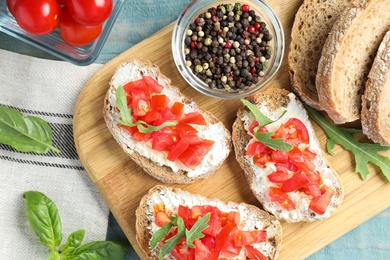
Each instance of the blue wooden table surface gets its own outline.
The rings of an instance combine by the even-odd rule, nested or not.
[[[101,53],[95,62],[103,64],[115,57],[119,54],[146,38],[177,19],[180,13],[191,0],[160,0],[156,1],[152,0],[132,0],[130,1],[125,1],[123,8]],[[311,260],[326,259],[390,259],[390,209],[387,209],[371,219],[344,235],[314,254],[307,258]],[[11,51],[36,57],[51,59],[58,59],[25,43],[0,32],[0,48]],[[109,223],[108,239],[125,239],[123,234],[112,217]],[[138,259],[134,252],[130,252],[127,259]]]

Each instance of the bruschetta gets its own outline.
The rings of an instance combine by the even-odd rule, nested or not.
[[[282,228],[280,222],[273,216],[267,212],[249,204],[230,202],[226,203],[220,200],[208,198],[179,189],[159,185],[152,188],[142,199],[136,211],[136,239],[139,245],[150,259],[186,259],[190,260],[215,259],[276,259],[280,251],[282,239]]]
[[[178,88],[170,85],[170,79],[161,74],[157,66],[144,59],[134,59],[119,66],[112,78],[104,102],[104,118],[108,128],[115,139],[132,160],[145,170],[148,174],[161,181],[168,183],[177,183],[184,184],[208,177],[220,167],[231,151],[231,135],[222,122],[209,112],[203,110],[192,100],[181,93]]]
[[[340,205],[344,196],[344,189],[340,177],[331,166],[320,146],[306,111],[301,103],[294,94],[284,89],[271,88],[243,99],[243,105],[239,109],[233,127],[232,136],[233,144],[237,160],[245,173],[250,187],[263,208],[278,218],[287,222],[297,222],[304,221],[309,222],[329,217]]]

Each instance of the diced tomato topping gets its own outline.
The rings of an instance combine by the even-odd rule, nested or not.
[[[309,135],[306,126],[299,119],[295,118],[291,118],[277,130],[273,136],[273,138],[282,138],[287,142],[294,146],[297,146],[302,143],[307,144],[309,143]]]
[[[256,141],[251,143],[248,146],[245,154],[248,156],[252,156],[268,151],[268,147],[261,143],[261,142]]]
[[[246,254],[249,259],[260,260],[267,260],[267,256],[266,258],[260,251],[256,250],[253,246],[247,245],[245,246]]]
[[[171,149],[178,143],[179,139],[178,134],[173,131],[166,132],[160,131],[156,131],[151,134],[153,138],[152,141],[152,149],[156,150],[157,151],[167,151]]]
[[[204,260],[208,260],[211,253],[209,249],[200,241],[202,240],[197,239],[194,241],[195,249],[195,259]]]
[[[267,235],[266,231],[264,230],[254,230],[248,231],[238,230],[235,235],[234,238],[234,242],[236,246],[252,245],[253,244],[260,243],[266,241]]]
[[[168,105],[169,103],[169,99],[166,95],[162,94],[157,94],[159,95],[152,95],[151,98],[151,105],[152,109],[153,109],[157,111],[161,111],[165,109]]]
[[[265,168],[267,162],[272,162],[271,154],[266,151],[265,151],[259,154],[254,155],[254,156],[253,160],[255,164],[261,168]]]
[[[203,115],[198,112],[190,112],[190,113],[183,115],[181,119],[180,120],[181,123],[187,123],[192,124],[205,125],[207,124],[203,116]]]
[[[156,217],[155,215],[156,221],[156,225],[160,227],[164,225],[165,224],[170,223],[171,221],[168,216],[166,212],[162,211],[158,211],[157,213],[156,211]]]
[[[334,194],[334,191],[330,188],[328,187],[327,186],[325,191],[320,197],[312,199],[310,204],[309,207],[312,210],[320,215],[325,213],[328,206],[329,205]]]
[[[278,170],[268,175],[267,177],[271,182],[276,183],[281,183],[291,178],[292,174],[291,174],[286,171],[278,171]]]
[[[168,154],[167,159],[171,161],[174,161],[179,158],[180,155],[183,154],[190,145],[188,142],[182,139],[181,139],[169,150]]]
[[[283,192],[288,192],[295,191],[303,187],[310,182],[303,171],[299,171],[294,174],[293,175],[293,176],[282,183],[281,190]]]
[[[186,123],[178,123],[176,127],[178,132],[182,138],[183,137],[189,135],[197,135],[198,131],[193,127],[190,125]]]
[[[200,164],[205,156],[212,148],[214,144],[214,141],[210,140],[204,140],[204,142],[200,144],[192,145],[189,146],[186,151],[185,151],[179,156],[178,160],[180,160],[184,165],[193,170],[194,169]]]
[[[146,83],[153,91],[157,93],[161,93],[163,89],[163,86],[158,83],[155,79],[149,76],[144,76],[142,77],[144,81],[145,83],[146,81]]]
[[[286,193],[281,191],[279,188],[274,187],[270,187],[269,190],[270,201],[272,202],[276,202],[280,204],[282,208],[286,209],[287,210],[292,210],[296,208],[296,205]]]
[[[178,118],[182,118],[181,117],[183,113],[184,108],[184,104],[179,102],[175,102],[172,106],[171,110],[174,115]]]

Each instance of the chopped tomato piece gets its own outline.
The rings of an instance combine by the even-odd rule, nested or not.
[[[181,117],[183,113],[184,108],[184,104],[180,102],[176,102],[172,105],[171,109],[172,113],[178,117],[176,118],[181,118]]]
[[[260,142],[256,141],[255,141],[248,145],[245,155],[250,156],[254,156],[269,150],[269,148]]]
[[[296,206],[289,196],[289,195],[283,192],[278,188],[274,187],[270,187],[269,190],[270,201],[279,203],[281,206],[282,207],[287,210],[292,210],[296,208]]]
[[[264,242],[266,240],[267,234],[265,230],[256,230],[248,231],[238,230],[235,235],[234,238],[234,242],[236,246],[251,245],[258,243]]]
[[[253,134],[254,134],[254,132],[255,128],[260,124],[256,121],[253,121],[250,126],[249,128],[249,132]],[[267,128],[264,126],[257,130],[258,134],[260,132],[268,132]]]
[[[278,171],[273,172],[266,177],[272,182],[275,183],[280,183],[285,181],[291,178],[292,174],[291,174],[286,171],[282,171],[276,170]]]
[[[181,137],[188,135],[195,135],[199,132],[195,128],[190,125],[186,123],[178,123],[176,126],[177,130]]]
[[[142,76],[143,79],[146,83],[153,91],[157,93],[161,93],[162,89],[163,91],[163,86],[159,84],[157,80],[149,76]]]
[[[159,112],[155,110],[151,110],[144,116],[142,116],[138,118],[138,119],[143,121],[148,124],[154,125],[154,123],[160,119],[161,119],[161,116]]]
[[[202,238],[201,239],[202,243],[210,250],[214,249],[215,247],[215,237],[214,237],[210,235],[206,235]]]
[[[189,208],[181,205],[178,208],[178,216],[182,217],[182,218],[187,229],[190,230],[193,225],[195,224],[196,220],[191,217],[191,212]]]
[[[295,191],[303,187],[307,184],[309,183],[309,179],[307,178],[305,173],[302,171],[298,171],[292,175],[292,177],[282,183],[281,190],[283,192],[290,192]]]
[[[272,162],[277,163],[286,163],[288,160],[288,153],[283,151],[277,150],[273,150],[271,153],[271,158]]]
[[[306,126],[299,119],[295,118],[291,118],[284,124],[282,124],[272,137],[273,138],[282,138],[287,142],[294,146],[297,146],[302,143],[307,144],[309,143],[309,135]]]
[[[229,240],[232,240],[234,233],[237,228],[237,226],[235,223],[231,222],[229,222],[223,227],[216,237],[216,241],[215,248],[218,249],[223,249],[225,248],[225,244],[227,244]]]
[[[272,160],[270,154],[266,151],[263,152],[259,154],[256,154],[253,158],[254,163],[259,167],[261,168],[265,168],[267,162],[271,162]]]
[[[191,145],[193,145],[202,144],[204,140],[197,135],[193,134],[189,135],[187,135],[181,136],[182,140],[186,141],[187,142]]]
[[[288,152],[288,154],[290,161],[294,163],[298,168],[306,172],[306,173],[310,173],[314,171],[315,169],[315,165],[312,159],[311,159],[301,152],[301,150],[295,147],[293,149]]]
[[[180,120],[181,123],[187,123],[192,124],[205,125],[207,124],[203,116],[203,115],[198,112],[190,112],[190,113],[183,115],[181,119]]]
[[[142,90],[133,90],[132,93],[132,106],[133,110],[132,112],[133,116],[139,117],[140,116],[145,116],[146,114],[150,109],[150,102],[148,98]]]
[[[155,215],[156,221],[156,225],[160,227],[164,225],[165,224],[170,223],[171,221],[168,216],[166,212],[162,211],[158,211],[157,213],[156,211],[156,217]]]
[[[325,213],[328,206],[329,205],[334,194],[334,192],[331,188],[327,187],[326,186],[325,192],[321,196],[317,198],[313,198],[310,203],[309,208],[318,214],[322,215],[323,214]]]
[[[208,260],[211,253],[209,249],[200,241],[202,240],[197,239],[194,241],[195,249],[195,258],[193,259],[200,260]]]
[[[167,159],[171,161],[175,161],[190,145],[189,143],[182,139],[181,139],[169,150],[168,154]]]
[[[206,155],[212,148],[214,144],[214,141],[210,140],[204,140],[204,142],[200,144],[192,145],[189,146],[186,151],[179,156],[178,160],[179,160],[186,166],[191,169],[195,169],[202,161],[203,159]]]
[[[167,107],[169,103],[169,99],[166,95],[162,94],[157,94],[159,95],[151,95],[151,106],[154,110],[158,111],[162,111],[163,110]]]
[[[160,131],[155,131],[157,132],[152,132],[151,134],[153,138],[152,143],[152,149],[159,151],[167,151],[171,149],[179,140],[179,138],[177,134],[172,131],[166,131],[168,132]]]
[[[245,246],[246,254],[250,260],[267,260],[267,257],[263,255],[260,251],[256,250],[253,246],[247,245]]]

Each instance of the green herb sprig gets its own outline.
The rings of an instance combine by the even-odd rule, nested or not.
[[[280,119],[286,112],[285,110],[275,121],[274,119],[274,121],[264,115],[257,107],[257,106],[245,99],[241,99],[242,103],[249,109],[254,117],[254,119],[258,122],[258,126],[254,129],[254,135],[256,139],[265,145],[271,148],[271,149],[283,151],[289,151],[294,148],[293,147],[292,145],[286,142],[285,142],[283,138],[272,138],[270,137],[274,135],[274,132],[257,132],[260,128],[264,126],[272,123]]]
[[[186,238],[186,245],[192,248],[196,247],[193,243],[194,240],[204,237],[204,234],[201,232],[208,227],[208,222],[210,219],[210,213],[206,213],[203,217],[199,217],[195,223],[190,230],[186,229],[183,219],[179,216],[170,216],[170,222],[164,225],[152,235],[151,244],[151,248],[155,248],[159,242],[163,240],[173,226],[177,226],[178,230],[176,235],[166,240],[165,244],[160,248],[159,255],[159,259],[161,259],[171,252],[174,248],[180,241],[182,238]]]
[[[58,153],[60,150],[52,145],[53,132],[48,123],[39,117],[31,116],[25,116],[19,111],[0,104],[0,143],[6,144],[11,146],[17,150],[23,152],[34,152],[42,154],[46,153],[52,150]]]
[[[29,223],[32,229],[39,239],[41,243],[49,249],[50,254],[47,259],[50,260],[100,260],[123,259],[130,248],[130,244],[111,241],[101,241],[91,242],[81,246],[85,234],[85,230],[79,230],[71,233],[64,244],[60,246],[62,238],[62,224],[57,207],[54,202],[42,193],[35,191],[28,191],[23,194],[26,201],[26,211]]]
[[[127,102],[126,94],[124,90],[123,86],[119,86],[116,91],[116,106],[119,108],[121,120],[120,118],[119,123],[126,126],[135,127],[142,133],[148,133],[152,132],[157,131],[167,126],[173,126],[177,125],[177,121],[167,121],[158,126],[153,126],[141,120],[136,121],[138,122],[133,122],[133,119],[131,115],[132,113],[132,109],[128,107]]]
[[[305,104],[305,107],[310,117],[317,122],[324,131],[328,138],[326,144],[327,150],[329,154],[334,155],[333,150],[335,144],[339,144],[345,149],[353,153],[356,165],[355,170],[364,181],[366,179],[369,173],[367,165],[370,162],[378,166],[386,178],[390,181],[390,159],[377,153],[380,151],[385,151],[390,150],[390,147],[382,146],[378,144],[368,143],[363,143],[358,141],[354,138],[354,134],[361,133],[361,130],[339,127],[337,127],[331,124],[316,111]]]

